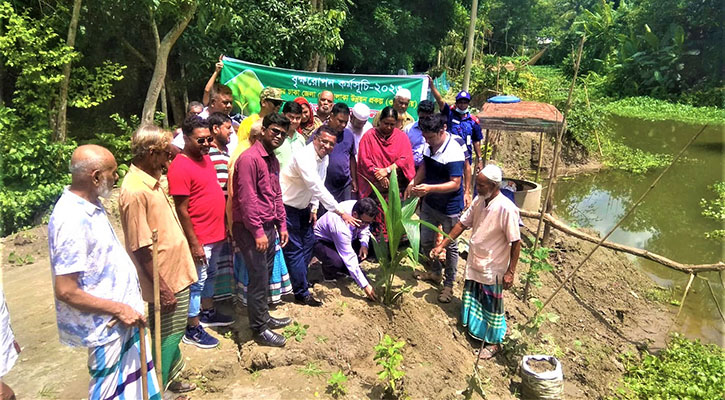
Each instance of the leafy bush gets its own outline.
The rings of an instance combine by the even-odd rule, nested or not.
[[[656,399],[669,400],[690,399],[694,400],[717,399],[722,399],[725,382],[725,350],[715,345],[702,345],[699,340],[691,341],[675,333],[666,349],[658,355],[653,355],[645,352],[640,360],[631,355],[625,355],[623,359],[626,370],[621,387],[617,391],[617,397],[623,399]]]
[[[47,212],[61,194],[65,185],[70,184],[70,179],[68,175],[67,179],[54,184],[41,184],[34,188],[22,190],[11,190],[6,188],[0,189],[0,227],[0,235],[4,236],[24,228],[28,227],[35,222],[40,213]]]

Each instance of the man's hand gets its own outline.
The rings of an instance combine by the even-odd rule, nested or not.
[[[413,195],[419,197],[423,197],[430,193],[430,189],[431,189],[430,185],[426,184],[420,184],[413,187],[412,192]]]
[[[374,174],[375,178],[379,181],[381,181],[386,178],[387,178],[389,174],[388,173],[386,168],[379,168],[375,170]]]
[[[310,212],[309,223],[314,226],[316,224],[317,218],[317,212],[316,210]]]
[[[289,235],[287,231],[283,231],[282,233],[281,231],[279,235],[280,239],[280,246],[282,247],[286,246],[289,240]]]
[[[472,202],[472,196],[470,191],[466,191],[464,194],[464,209],[467,209],[470,205]]]
[[[346,213],[343,213],[340,215],[344,222],[351,226],[358,227],[360,226],[361,220],[358,219]]]
[[[358,255],[359,259],[362,261],[366,259],[368,255],[368,247],[364,246],[361,246]]]
[[[224,56],[220,54],[218,62],[215,65],[215,72],[218,73],[220,72],[223,67],[223,61],[222,61]]]
[[[196,264],[202,264],[206,262],[206,256],[202,245],[198,243],[190,246],[191,252],[193,259]]]
[[[444,248],[442,245],[444,243],[442,242],[439,244],[431,250],[430,254],[430,258],[433,260],[437,260],[445,263]]]
[[[507,270],[504,275],[503,278],[503,288],[505,289],[509,289],[513,286],[515,273],[510,271],[511,270]]]
[[[407,186],[404,192],[403,199],[404,201],[412,196],[413,196],[413,190],[415,186],[413,181],[411,181]]]
[[[177,300],[172,291],[167,287],[160,290],[160,296],[161,310],[165,313],[170,313],[174,311],[177,305]]]
[[[123,324],[127,326],[146,326],[146,319],[144,315],[137,312],[134,309],[127,305],[119,302],[120,308],[116,313],[115,317]]]
[[[364,289],[364,291],[367,297],[372,301],[377,301],[377,298],[373,287],[372,286],[368,284]]]
[[[266,252],[269,244],[266,235],[261,236],[263,237],[257,238],[255,240],[256,246],[256,250],[261,253],[262,253]]]
[[[356,180],[353,179],[351,182],[351,192],[353,193],[357,193],[358,191],[358,186]]]

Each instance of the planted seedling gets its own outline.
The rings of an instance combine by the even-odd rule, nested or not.
[[[402,340],[399,341],[392,339],[387,333],[375,347],[375,355],[374,359],[377,365],[382,367],[382,371],[378,372],[378,378],[386,383],[385,391],[396,396],[399,392],[399,385],[406,372],[400,369],[403,360],[402,349],[406,343]]]
[[[319,365],[315,362],[311,362],[302,367],[297,369],[298,372],[309,377],[317,377],[327,373],[327,371],[321,369]]]
[[[348,379],[342,370],[338,370],[340,371],[333,373],[329,380],[327,381],[328,385],[327,389],[327,393],[331,395],[334,398],[344,397],[347,393],[347,388],[345,384],[347,383]]]
[[[298,342],[302,342],[307,333],[307,329],[309,328],[309,324],[302,325],[295,321],[292,325],[288,325],[283,332],[284,337],[288,339],[292,336]]]

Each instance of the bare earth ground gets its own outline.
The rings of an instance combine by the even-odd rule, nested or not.
[[[298,399],[331,398],[326,392],[327,380],[332,372],[343,370],[348,377],[348,399],[383,398],[383,391],[373,359],[374,347],[385,333],[405,341],[403,367],[406,373],[403,384],[404,391],[411,399],[458,399],[465,388],[474,364],[473,343],[458,322],[464,262],[460,260],[454,300],[449,304],[438,304],[436,286],[414,280],[410,269],[402,272],[397,283],[412,287],[399,304],[390,308],[368,302],[352,280],[315,285],[314,293],[326,302],[320,309],[285,303],[272,312],[274,316],[289,316],[310,327],[301,342],[290,339],[285,349],[272,349],[255,345],[248,327],[246,310],[227,302],[219,305],[225,312],[234,313],[237,321],[230,329],[220,328],[213,334],[222,341],[219,349],[203,350],[182,344],[187,366],[184,375],[200,387],[191,396],[196,399]],[[637,353],[637,348],[659,348],[663,346],[674,315],[672,308],[645,299],[656,286],[624,256],[601,248],[553,301],[549,309],[560,316],[558,322],[545,324],[536,337],[528,339],[531,353],[553,354],[563,363],[566,399],[597,399],[611,395],[624,370],[618,356],[626,352]],[[86,350],[61,346],[58,341],[47,247],[47,226],[41,225],[30,230],[4,238],[1,256],[5,290],[15,334],[23,349],[18,362],[4,380],[18,393],[18,398],[79,399],[87,397]],[[481,365],[487,398],[498,399],[516,398],[521,389],[516,369],[521,357],[510,350]],[[533,295],[544,300],[593,245],[555,234],[551,246],[558,250],[550,257],[556,271],[542,275],[543,288],[533,290]],[[529,174],[538,152],[538,134],[525,134],[499,138],[497,151],[507,176],[523,177]],[[521,300],[521,284],[515,290],[504,292],[509,328],[524,323],[533,313],[533,307]],[[598,168],[597,162],[588,162],[585,156],[572,151],[564,156],[564,171]],[[123,237],[112,198],[107,207],[117,233]],[[7,259],[11,253],[21,257],[34,256],[26,265],[9,264]],[[299,371],[310,364],[325,372],[316,377]],[[378,265],[367,263],[363,265],[372,278]],[[551,159],[550,142],[545,152],[545,164]],[[519,274],[527,267],[519,265]]]

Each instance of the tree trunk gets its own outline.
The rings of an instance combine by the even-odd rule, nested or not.
[[[71,69],[71,63],[69,60],[63,67],[63,73],[64,77],[61,83],[58,115],[54,125],[54,140],[61,142],[65,141],[67,134],[67,121],[66,117],[69,85]],[[82,0],[74,0],[73,8],[67,36],[67,46],[74,48],[81,5]]]
[[[197,6],[195,2],[191,2],[186,9],[182,10],[181,18],[160,42],[156,56],[154,71],[149,86],[145,100],[141,120],[142,124],[152,124],[154,120],[154,114],[156,109],[156,105],[164,83],[166,73],[169,54],[173,46],[183,32],[194,15]]]
[[[167,76],[165,86],[167,89],[168,97],[171,107],[174,124],[180,126],[183,121],[185,117],[185,111],[186,107],[184,106],[183,101],[180,95],[179,85],[177,81],[173,81],[170,77]]]
[[[163,84],[160,93],[161,110],[164,115],[163,120],[163,127],[168,129],[169,125],[168,111],[167,94],[167,89],[165,84]],[[160,39],[158,31],[158,28],[152,13],[151,14],[151,25],[156,47],[156,52],[158,56],[160,45]]]

